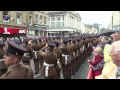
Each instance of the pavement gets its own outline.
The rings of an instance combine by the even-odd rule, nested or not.
[[[81,66],[77,72],[76,71],[75,75],[72,75],[71,79],[86,79],[89,69],[87,60],[92,60],[93,56],[91,53],[90,58],[89,56]],[[39,74],[34,74],[34,78],[37,79],[43,79],[41,75]],[[33,71],[33,74],[35,72],[34,67],[34,63],[32,59],[30,63],[31,65],[31,67]],[[63,77],[62,71],[61,74],[61,79],[65,79]]]

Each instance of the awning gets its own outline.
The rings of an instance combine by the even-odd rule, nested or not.
[[[26,29],[14,28],[0,28],[0,33],[5,34],[20,34],[18,33],[22,34],[23,32],[23,34],[27,33],[27,30]]]

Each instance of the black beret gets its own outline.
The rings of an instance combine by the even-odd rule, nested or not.
[[[73,38],[72,41],[75,42],[78,40],[75,38]]]
[[[53,41],[57,44],[61,44],[62,43],[58,40]]]
[[[24,54],[24,52],[28,51],[23,47],[16,43],[12,41],[8,41],[8,48],[6,53],[9,53],[15,55],[23,56]]]
[[[55,47],[56,46],[55,42],[48,42],[48,46],[51,47]]]
[[[16,39],[12,40],[15,41],[13,42],[20,45],[21,44],[20,40]]]
[[[67,42],[65,43],[69,42],[69,39],[65,37],[63,38],[63,42]]]

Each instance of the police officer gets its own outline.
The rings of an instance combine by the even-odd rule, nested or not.
[[[0,77],[0,79],[33,79],[33,74],[32,70],[29,65],[27,65],[21,64],[22,57],[27,50],[21,46],[12,41],[8,41],[8,48],[4,56],[4,58],[5,64],[9,66],[8,69],[8,71]]]

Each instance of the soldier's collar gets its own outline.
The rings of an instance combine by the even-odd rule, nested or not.
[[[19,64],[17,64],[9,66],[8,71],[21,64],[20,62]]]

